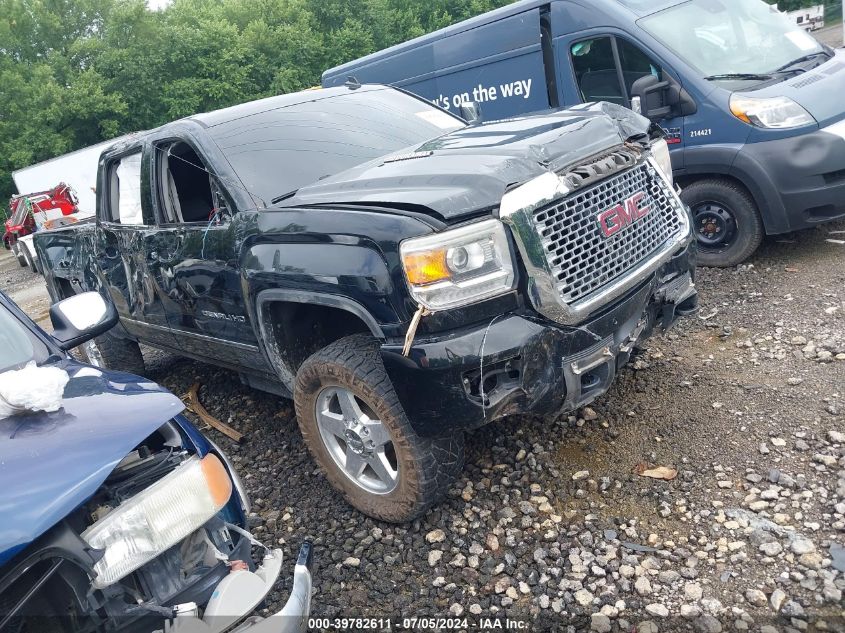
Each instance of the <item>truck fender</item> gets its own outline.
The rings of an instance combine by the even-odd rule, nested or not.
[[[268,309],[271,304],[286,303],[317,305],[344,311],[352,315],[366,326],[376,339],[385,340],[385,335],[380,325],[364,306],[349,298],[338,295],[308,292],[294,289],[270,288],[257,293],[255,303],[255,320],[259,342],[268,360],[285,386],[292,393],[298,367],[278,345],[274,334],[271,329],[272,325]]]
[[[786,210],[775,185],[767,171],[746,152],[741,151],[742,146],[734,145],[708,145],[684,149],[684,169],[678,172],[681,182],[696,180],[700,177],[713,176],[725,176],[742,184],[749,192],[757,206],[767,234],[777,234],[789,230]]]

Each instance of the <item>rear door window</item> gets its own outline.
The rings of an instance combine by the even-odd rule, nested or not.
[[[128,225],[144,225],[141,201],[141,151],[125,155],[109,166],[109,183],[108,213],[110,222]]]

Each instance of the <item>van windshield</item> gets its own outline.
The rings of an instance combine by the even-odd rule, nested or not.
[[[387,154],[441,136],[464,126],[463,120],[447,113],[422,100],[390,88],[363,88],[343,94],[268,110],[215,125],[209,131],[248,191],[268,204],[287,198],[300,188]]]
[[[802,63],[818,65],[828,58],[826,51],[812,36],[791,22],[789,18],[761,0],[692,0],[641,19],[638,24],[710,80],[759,82],[773,79],[775,75]],[[795,71],[807,70],[804,66]]]

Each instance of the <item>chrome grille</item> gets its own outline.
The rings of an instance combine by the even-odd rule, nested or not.
[[[628,273],[655,252],[682,229],[681,210],[666,181],[659,177],[651,163],[644,163],[532,212],[532,219],[562,301],[571,306]],[[624,202],[638,192],[646,193],[641,205],[649,205],[650,210],[648,214],[609,237],[603,236],[598,219],[600,213]]]

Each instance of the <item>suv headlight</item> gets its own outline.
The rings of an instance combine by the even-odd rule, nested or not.
[[[658,139],[651,144],[651,150],[652,156],[657,165],[663,173],[669,183],[674,185],[672,165],[668,143],[665,139]]]
[[[189,458],[170,473],[141,492],[121,504],[82,533],[81,537],[93,548],[104,550],[103,556],[94,567],[96,575],[92,585],[99,589],[113,584],[176,544],[206,523],[225,506],[231,495],[232,487],[228,472],[216,455],[208,454],[202,459],[195,457]]]
[[[423,306],[433,311],[453,308],[496,296],[511,291],[515,279],[511,252],[504,226],[499,220],[491,219],[432,235],[406,240],[400,244],[400,255],[412,296]]]
[[[734,93],[730,98],[730,109],[732,114],[739,119],[756,127],[776,129],[785,129],[799,127],[816,123],[815,119],[801,106],[788,97],[756,98]]]

